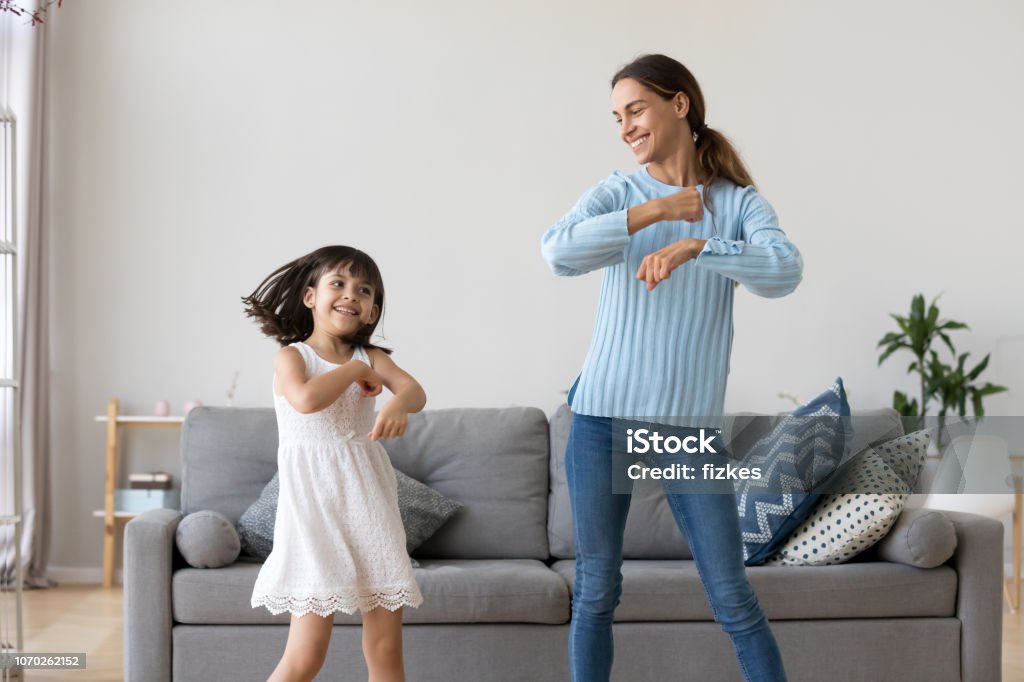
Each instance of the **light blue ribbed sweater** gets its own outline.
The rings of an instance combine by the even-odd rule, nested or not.
[[[801,280],[803,264],[799,250],[787,239],[770,204],[752,187],[740,187],[727,180],[717,180],[709,191],[713,214],[706,208],[701,222],[671,221],[657,222],[629,236],[627,228],[627,208],[677,192],[681,188],[659,182],[643,168],[629,176],[617,172],[582,196],[576,206],[543,235],[542,254],[556,275],[577,276],[603,267],[604,275],[591,344],[570,404],[575,413],[607,417],[671,417],[680,425],[714,427],[721,424],[733,334],[734,279],[757,295],[775,299],[792,292]],[[698,258],[681,266],[651,292],[635,276],[643,257],[687,236],[709,240]]]

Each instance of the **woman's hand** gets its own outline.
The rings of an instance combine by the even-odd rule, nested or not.
[[[651,292],[660,282],[669,278],[673,270],[690,260],[696,258],[704,247],[706,240],[691,238],[686,238],[667,246],[644,257],[636,276],[638,280],[646,281],[647,290]]]
[[[372,440],[395,438],[404,435],[407,426],[408,414],[395,400],[391,400],[379,412],[373,428],[367,436]]]
[[[657,199],[661,204],[662,220],[681,220],[689,222],[700,221],[703,217],[703,208],[701,194],[696,187],[684,187],[679,192]]]

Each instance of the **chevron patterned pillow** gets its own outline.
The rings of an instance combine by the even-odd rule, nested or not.
[[[753,444],[743,458],[743,466],[760,468],[762,478],[736,481],[736,494],[745,561],[748,566],[760,564],[772,555],[814,508],[823,495],[815,490],[834,473],[845,455],[852,435],[849,405],[841,377],[832,386],[782,420],[766,435]]]

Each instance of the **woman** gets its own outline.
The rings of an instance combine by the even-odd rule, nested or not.
[[[623,533],[631,495],[613,493],[613,418],[638,418],[704,428],[720,428],[733,333],[732,312],[734,285],[741,284],[756,294],[774,299],[794,291],[802,276],[802,257],[780,228],[774,210],[757,192],[738,154],[724,136],[706,125],[704,100],[695,78],[681,63],[662,55],[646,55],[625,66],[612,79],[613,112],[623,139],[642,168],[628,176],[617,172],[585,194],[572,210],[546,232],[541,248],[556,275],[579,275],[602,267],[604,276],[590,351],[568,398],[574,417],[565,456],[576,543],[576,572],[569,646],[573,682],[608,681],[612,663],[612,618],[621,594]],[[687,491],[666,488],[669,507],[688,542],[717,621],[730,636],[746,680],[786,680],[776,641],[746,578],[736,504],[730,483],[703,481]]]

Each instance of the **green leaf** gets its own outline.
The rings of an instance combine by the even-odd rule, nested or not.
[[[916,398],[912,401],[908,402],[906,394],[900,391],[894,391],[893,398],[893,408],[903,416],[918,416],[918,407]]]
[[[975,380],[984,370],[987,366],[991,357],[989,353],[979,364],[972,369],[968,375],[968,379],[971,381]]]
[[[925,304],[923,295],[921,294],[913,296],[911,308],[911,320],[924,320],[924,308]]]
[[[892,345],[884,352],[880,356],[878,361],[878,365],[882,364],[882,362],[890,356],[895,351],[905,347],[907,347],[903,345]]]
[[[889,332],[878,342],[877,346],[881,346],[896,341],[900,341],[904,338],[904,334],[899,334],[895,332]]]
[[[947,335],[942,332],[938,332],[938,334],[953,355],[955,355],[956,351],[951,341]]]
[[[978,390],[978,394],[983,397],[1007,391],[1009,389],[1006,387],[987,383]]]

